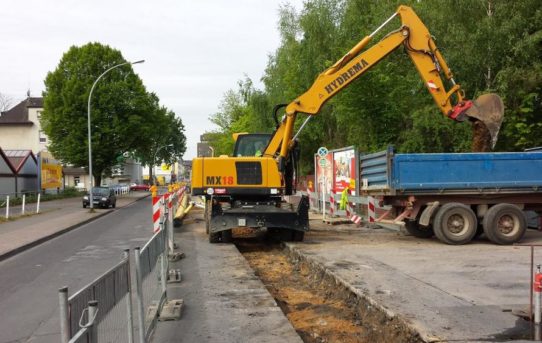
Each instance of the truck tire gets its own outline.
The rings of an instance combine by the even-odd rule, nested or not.
[[[484,232],[490,241],[497,244],[502,245],[512,244],[518,242],[524,236],[526,229],[526,220],[523,212],[520,208],[512,204],[503,203],[492,206],[486,213],[483,220],[483,226]]]
[[[210,232],[208,238],[209,236],[209,242],[213,244],[215,243],[219,243],[220,241],[221,236],[221,232],[215,232],[217,233]]]
[[[222,243],[231,243],[233,239],[232,238],[232,229],[228,229],[230,230],[225,230],[221,232],[221,235]]]
[[[476,216],[470,207],[460,203],[449,203],[442,206],[435,215],[433,228],[435,234],[439,240],[447,244],[456,245],[466,244],[474,238],[477,230],[477,220]]]
[[[415,237],[420,238],[430,238],[434,236],[434,232],[432,227],[428,227],[426,228],[419,226],[417,221],[415,220],[406,220],[405,223],[405,228],[409,233]]]

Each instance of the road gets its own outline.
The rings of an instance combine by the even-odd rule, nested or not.
[[[113,212],[81,227],[19,254],[0,263],[0,343],[17,342],[59,342],[58,299],[58,289],[63,286],[68,286],[70,295],[87,284],[120,260],[124,249],[143,245],[151,236],[151,198],[145,198],[126,207],[117,209]]]

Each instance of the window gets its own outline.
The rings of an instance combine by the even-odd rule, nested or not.
[[[39,142],[42,143],[46,143],[47,141],[47,137],[41,129],[39,132]]]
[[[41,116],[42,112],[43,111],[37,111],[37,119],[39,120]]]

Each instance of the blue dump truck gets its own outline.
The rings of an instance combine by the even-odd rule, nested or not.
[[[521,240],[525,233],[527,226],[524,211],[542,212],[542,151],[490,153],[454,153],[396,154],[392,146],[385,151],[360,156],[360,165],[361,195],[376,197],[381,206],[389,206],[389,210],[376,221],[397,224],[416,237],[428,238],[434,235],[443,242],[449,244],[466,244],[479,235],[485,234],[489,240],[497,244],[512,244]]]

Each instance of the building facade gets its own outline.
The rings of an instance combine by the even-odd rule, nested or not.
[[[48,139],[41,129],[39,121],[40,116],[43,110],[43,98],[39,97],[29,97],[22,101],[11,109],[0,114],[0,146],[5,150],[17,150],[19,149],[30,150],[36,155],[43,150],[47,150]]]

